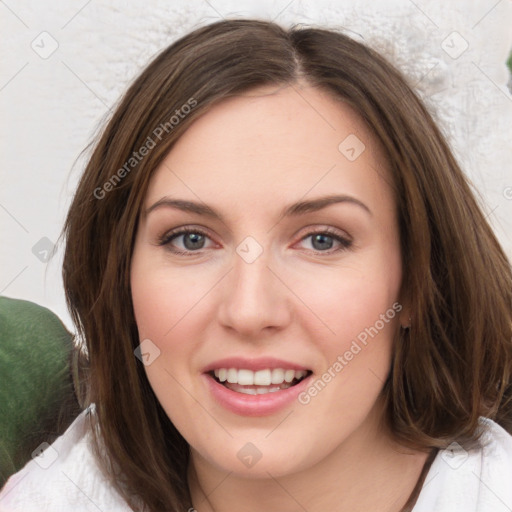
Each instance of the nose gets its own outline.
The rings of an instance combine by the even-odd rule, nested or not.
[[[223,290],[218,313],[219,322],[226,328],[236,332],[243,337],[259,339],[267,332],[283,330],[290,323],[292,316],[292,294],[285,284],[285,276],[280,276],[277,266],[271,262],[266,251],[254,261],[249,263],[237,254],[234,257],[233,267],[223,281]]]

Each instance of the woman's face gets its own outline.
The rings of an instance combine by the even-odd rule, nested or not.
[[[378,427],[380,393],[390,368],[393,338],[406,311],[400,303],[401,261],[396,208],[384,157],[359,116],[350,108],[310,86],[266,87],[221,102],[196,121],[182,136],[153,176],[146,196],[134,248],[131,278],[134,309],[150,384],[166,413],[191,446],[193,462],[248,476],[280,476],[309,467]]]

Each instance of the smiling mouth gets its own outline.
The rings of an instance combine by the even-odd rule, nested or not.
[[[235,392],[252,395],[258,395],[276,392],[287,389],[294,386],[313,373],[309,370],[298,370],[278,368],[254,371],[246,369],[226,368],[220,368],[209,372],[208,373],[212,378],[225,387]]]

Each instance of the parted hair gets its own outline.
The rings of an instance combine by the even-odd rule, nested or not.
[[[489,417],[512,432],[512,268],[485,217],[471,187],[430,113],[399,71],[375,51],[338,31],[308,27],[284,28],[272,22],[247,19],[222,20],[194,30],[158,54],[128,88],[93,145],[62,231],[66,244],[62,273],[68,305],[79,336],[86,346],[87,360],[80,386],[82,404],[95,403],[95,447],[101,467],[134,510],[185,511],[192,506],[187,481],[189,446],[162,409],[134,352],[140,342],[131,299],[130,266],[139,215],[152,174],[185,130],[216,103],[259,86],[306,83],[355,108],[385,153],[397,204],[403,270],[402,295],[410,306],[411,328],[398,330],[393,345],[392,365],[383,392],[390,429],[400,443],[421,449],[442,448],[454,441],[464,444],[478,440],[480,416]],[[143,158],[129,161],[151,137],[154,144]],[[169,122],[173,114],[179,116],[179,122]]]

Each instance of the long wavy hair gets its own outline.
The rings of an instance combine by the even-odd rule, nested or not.
[[[398,442],[421,449],[444,447],[455,440],[462,444],[478,439],[478,418],[485,415],[512,431],[512,275],[510,265],[448,145],[431,116],[402,75],[378,53],[341,33],[317,28],[283,28],[273,22],[245,19],[223,20],[195,30],[161,52],[132,83],[96,141],[74,197],[63,231],[66,241],[63,275],[68,305],[78,333],[87,349],[86,379],[82,381],[83,405],[95,402],[98,435],[94,439],[101,466],[135,511],[143,504],[149,511],[184,511],[192,506],[186,477],[190,447],[163,411],[146,377],[142,363],[133,354],[139,342],[130,289],[130,266],[139,214],[151,176],[187,127],[221,100],[262,85],[292,85],[300,81],[319,88],[357,110],[386,154],[397,202],[403,266],[402,292],[411,306],[412,326],[399,332],[394,342],[392,367],[383,390],[389,424]],[[148,136],[155,144],[143,158],[139,149],[149,145]]]

